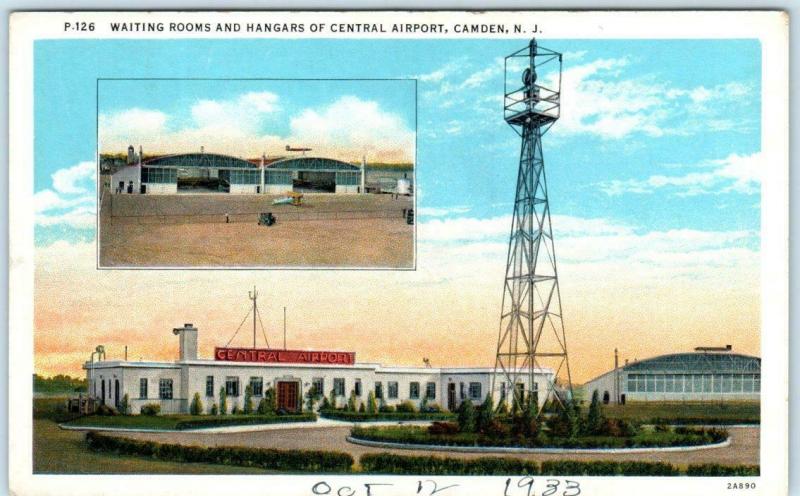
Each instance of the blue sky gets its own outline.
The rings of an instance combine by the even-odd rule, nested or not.
[[[100,81],[100,123],[134,109],[144,118],[124,122],[144,122],[155,116],[160,134],[197,127],[197,103],[209,102],[248,122],[237,136],[276,137],[274,144],[294,138],[290,123],[308,111],[321,121],[338,117],[329,111],[343,98],[353,97],[357,105],[372,104],[375,119],[393,119],[384,133],[416,135],[420,220],[491,219],[510,214],[519,145],[517,135],[503,122],[500,97],[503,86],[502,56],[521,47],[523,40],[396,40],[64,41],[37,41],[35,75],[35,189],[39,198],[37,242],[47,244],[56,239],[92,239],[94,232],[86,191],[92,179],[89,165],[95,154],[96,78],[372,78],[417,79],[417,95],[412,81],[362,82],[191,81]],[[562,117],[545,137],[544,146],[552,213],[578,219],[601,219],[642,232],[687,229],[706,231],[759,230],[760,46],[756,40],[546,40],[540,44],[565,54]],[[241,114],[239,105],[247,94],[267,98],[263,115]],[[757,247],[757,235],[746,242]]]

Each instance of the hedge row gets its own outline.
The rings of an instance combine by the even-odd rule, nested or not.
[[[372,421],[403,421],[426,420],[450,420],[455,419],[455,414],[444,412],[436,412],[424,413],[418,412],[414,413],[404,412],[389,412],[367,413],[356,412],[336,410],[323,410],[319,412],[322,417],[340,420],[357,422]]]
[[[234,416],[230,417],[224,416],[199,416],[190,419],[178,421],[175,425],[175,429],[180,430],[206,428],[221,426],[255,425],[266,424],[292,422],[312,422],[316,421],[316,414],[312,413],[301,413],[303,414],[281,415],[268,415]]]
[[[746,417],[687,417],[667,418],[655,417],[641,421],[646,424],[661,425],[736,425],[741,424],[760,425],[760,418]]]
[[[595,476],[678,476],[683,474],[678,468],[668,463],[661,462],[615,461],[545,461],[541,463],[514,458],[486,457],[467,459],[432,456],[406,456],[387,453],[363,454],[359,460],[364,472],[383,474],[424,475],[554,475],[561,476],[572,475]],[[726,466],[715,464],[690,465],[684,475],[693,476],[759,476],[759,467],[746,465]]]
[[[364,472],[381,474],[448,475],[534,475],[539,474],[539,467],[536,462],[513,458],[485,457],[470,459],[447,458],[432,456],[405,456],[386,453],[379,453],[375,454],[365,454],[360,457],[360,463]]]
[[[614,475],[639,476],[680,476],[679,470],[671,464],[660,462],[573,461],[569,460],[538,462],[508,457],[483,457],[468,459],[431,456],[407,456],[388,453],[364,454],[359,460],[363,472],[382,474],[427,475],[584,475],[591,476]],[[92,451],[113,452],[119,454],[144,456],[166,461],[231,465],[260,468],[284,472],[327,472],[340,473],[352,471],[354,460],[348,453],[307,450],[286,450],[234,447],[206,447],[159,443],[111,436],[91,431],[86,434],[87,445]],[[759,467],[746,465],[734,466],[725,466],[717,464],[689,465],[686,476],[759,476]]]
[[[692,476],[756,476],[760,475],[760,467],[757,465],[747,465],[729,466],[717,464],[701,464],[697,465],[689,465],[687,471],[687,475]]]
[[[349,453],[308,450],[286,450],[234,447],[207,447],[157,443],[110,436],[91,431],[86,434],[86,441],[89,448],[95,451],[114,452],[120,454],[145,456],[161,460],[178,462],[205,463],[254,467],[279,471],[296,472],[350,472],[355,461]]]

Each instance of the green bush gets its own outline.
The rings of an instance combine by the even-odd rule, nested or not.
[[[94,415],[105,416],[115,416],[119,415],[119,411],[115,408],[109,405],[101,404],[97,408]]]
[[[126,392],[120,402],[119,409],[119,411],[122,415],[126,415],[130,414],[130,407],[129,396]]]
[[[370,414],[370,413],[351,412],[344,410],[319,410],[322,417],[341,420],[354,422],[375,421],[410,420],[449,420],[454,418],[453,414],[445,413],[409,413],[389,411]]]
[[[454,422],[442,422],[434,421],[428,428],[428,433],[432,434],[432,435],[455,434],[460,431],[459,424]]]
[[[471,400],[463,400],[458,409],[458,424],[461,432],[474,432],[476,427],[475,422],[475,411]]]
[[[252,395],[252,387],[248,384],[245,388],[245,392],[243,404],[243,414],[252,414],[254,409]]]
[[[256,414],[261,415],[265,415],[273,413],[269,409],[269,404],[267,398],[262,398],[259,402],[259,403],[256,410]]]
[[[226,390],[224,386],[220,387],[219,396],[220,399],[219,404],[219,415],[225,415],[228,413],[227,408],[227,395]]]
[[[219,410],[217,405],[214,401],[211,406],[210,411],[209,410],[210,415],[214,415],[215,416],[219,414]]]
[[[151,441],[144,441],[108,436],[92,431],[86,434],[86,442],[90,450],[130,455],[138,455],[167,461],[197,463],[206,463],[254,467],[284,472],[351,472],[354,460],[348,453],[310,450],[286,450],[234,447],[206,447],[156,443]]]
[[[231,415],[238,415],[242,414],[241,410],[239,409],[238,405],[234,405],[233,409],[231,411]]]
[[[160,404],[154,403],[149,403],[141,406],[140,413],[141,415],[150,416],[157,416],[160,412]]]
[[[358,409],[358,413],[361,414],[365,414],[366,412],[365,404],[363,402],[359,405]]]
[[[471,459],[449,458],[433,456],[406,456],[387,453],[371,453],[360,456],[360,464],[364,472],[383,474],[442,475],[535,475],[539,473],[538,466],[536,462],[512,458],[488,457],[482,457]]]
[[[276,412],[278,408],[277,405],[277,396],[274,387],[269,387],[265,392],[264,398],[267,400],[267,405],[268,409],[265,413],[272,413]]]
[[[399,413],[416,413],[417,410],[413,402],[409,400],[405,400],[396,406],[396,411]]]
[[[674,476],[679,475],[678,469],[671,464],[660,462],[632,462],[596,461],[555,460],[541,462],[541,473],[545,475],[558,475],[562,476],[573,475],[601,476],[607,475]]]
[[[347,410],[351,412],[353,412],[357,411],[357,402],[355,392],[354,390],[351,390],[349,398],[347,404]]]
[[[760,467],[757,465],[742,465],[728,466],[717,464],[694,464],[689,466],[685,475],[692,476],[760,476]]]
[[[205,416],[194,419],[181,420],[176,423],[175,428],[179,430],[205,428],[223,426],[246,425],[254,425],[275,423],[296,422],[312,422],[316,420],[316,415],[312,413],[302,413],[304,414],[278,416],[273,414],[268,415],[228,416],[223,417],[219,416]]]
[[[488,393],[484,401],[478,409],[476,420],[476,431],[483,432],[494,421],[494,405],[491,393]]]
[[[382,413],[392,413],[396,412],[396,408],[394,406],[383,403],[379,408],[379,412]]]
[[[203,410],[203,405],[199,393],[195,393],[193,397],[192,401],[190,405],[190,415],[201,415]]]
[[[367,400],[366,413],[373,414],[378,412],[378,408],[374,392],[370,390]]]

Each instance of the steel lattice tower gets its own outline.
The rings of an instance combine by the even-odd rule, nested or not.
[[[516,191],[507,258],[494,378],[492,387],[493,395],[497,387],[496,381],[502,381],[500,388],[519,406],[526,400],[525,393],[541,394],[533,380],[536,368],[549,367],[554,371],[553,380],[548,382],[544,398],[552,397],[561,404],[563,400],[556,392],[555,380],[562,371],[566,372],[566,386],[571,397],[571,380],[564,327],[542,147],[542,137],[560,116],[561,54],[538,46],[534,39],[524,48],[506,57],[505,66],[506,74],[504,116],[506,121],[522,138]],[[544,76],[544,83],[536,82],[540,74]],[[512,83],[522,76],[522,85]]]

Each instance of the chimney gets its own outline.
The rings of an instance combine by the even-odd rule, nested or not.
[[[179,348],[180,352],[179,359],[181,361],[197,359],[197,333],[198,329],[194,327],[192,323],[187,323],[181,328],[174,328],[172,333],[179,336]]]
[[[732,349],[732,345],[730,344],[726,344],[726,349],[729,351],[733,350]]]
[[[619,363],[618,350],[619,349],[615,348],[614,353],[614,368],[617,369],[619,368]]]

